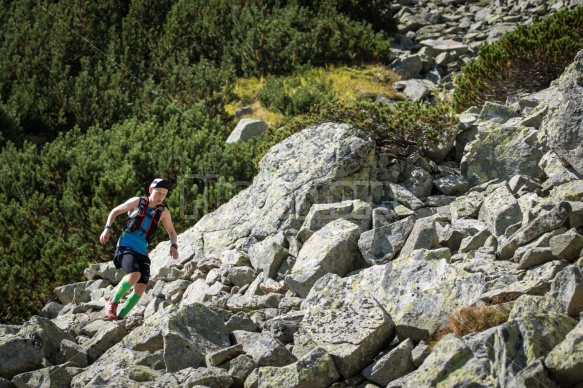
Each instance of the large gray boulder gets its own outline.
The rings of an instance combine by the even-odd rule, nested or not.
[[[479,212],[478,219],[485,222],[491,234],[497,237],[503,235],[508,227],[522,221],[522,213],[519,205],[507,185],[502,185],[487,196],[482,204]]]
[[[456,175],[449,175],[440,179],[436,179],[433,183],[436,188],[444,194],[449,196],[460,195],[466,193],[470,187],[469,183],[465,177]]]
[[[545,357],[559,344],[576,325],[576,320],[565,315],[539,313],[522,316],[479,333],[466,335],[461,340],[452,334],[442,338],[427,358],[402,386],[409,387],[443,386],[507,387],[516,380],[517,375],[529,366],[535,364]]]
[[[178,242],[181,247],[181,257],[178,263],[185,263],[194,257],[198,260],[203,257],[205,252],[218,252],[232,248],[237,240],[251,236],[269,236],[292,228],[298,230],[313,204],[338,202],[348,198],[370,201],[376,175],[375,152],[375,143],[371,136],[349,125],[343,124],[326,123],[315,127],[309,127],[274,146],[259,163],[259,172],[252,184],[214,212],[206,215],[193,227],[179,235]],[[165,242],[158,245],[151,253],[152,263],[151,272],[154,277],[161,267],[175,265],[176,261],[168,258],[169,244]]]
[[[515,255],[512,259],[513,262],[518,262],[521,268],[528,268],[548,262],[557,258],[552,254],[551,248],[547,247],[543,247],[531,246],[535,243],[530,243],[526,245],[521,247],[517,250]]]
[[[411,232],[407,237],[405,242],[400,252],[400,257],[406,257],[411,254],[414,250],[423,249],[430,249],[435,247],[439,244],[437,232],[435,225],[436,221],[436,216],[418,219],[417,219]]]
[[[488,377],[487,368],[486,362],[469,364],[472,359],[472,353],[470,349],[463,341],[452,334],[449,334],[441,339],[430,354],[416,371],[410,375],[408,379],[404,381],[404,384],[398,386],[409,388],[437,386],[437,383],[448,382],[443,386],[453,386],[457,383],[458,386],[464,386],[485,387],[494,386],[491,378]],[[460,369],[465,376],[461,376]]]
[[[0,337],[0,377],[10,380],[16,375],[21,373],[40,368],[44,357],[43,346],[43,341],[39,338],[26,338],[14,335],[5,335]]]
[[[91,339],[83,344],[83,348],[87,355],[89,363],[92,363],[96,360],[111,347],[120,342],[128,333],[125,327],[114,322],[104,321],[94,321],[100,324],[99,329]]]
[[[422,15],[419,15],[411,13],[404,13],[399,19],[398,31],[403,34],[404,34],[410,31],[414,31],[424,26],[426,26],[431,23]]]
[[[285,240],[282,233],[279,233],[274,236],[271,236],[262,241],[251,246],[249,250],[249,256],[251,264],[257,271],[261,271],[264,278],[275,278],[280,267],[283,262],[289,255],[288,248],[287,250],[283,243]]]
[[[366,231],[370,229],[372,216],[372,205],[359,200],[349,200],[337,203],[325,204],[316,204],[311,207],[298,234],[298,238],[302,244],[314,233],[321,229],[326,225],[335,220],[340,219],[346,219],[357,225],[359,225],[362,231]]]
[[[508,386],[515,376],[528,366],[547,356],[565,337],[575,326],[577,321],[565,315],[541,312],[519,317],[480,333],[472,334],[463,337],[464,342],[472,349],[475,358],[487,354],[490,373],[490,377],[494,379],[496,386]],[[504,354],[505,358],[497,358],[495,354]]]
[[[250,285],[256,278],[257,274],[253,268],[246,266],[237,266],[235,267],[231,267],[228,273],[227,279],[233,286],[238,287],[242,287],[246,285]]]
[[[483,193],[474,191],[469,193],[466,195],[457,197],[455,201],[450,205],[452,222],[458,219],[467,218],[477,218],[485,197]]]
[[[112,261],[105,263],[99,263],[93,264],[84,270],[83,274],[88,280],[92,280],[103,279],[108,281],[114,285],[118,284],[125,275],[124,269],[116,269]]]
[[[260,136],[264,134],[267,130],[268,126],[261,119],[243,118],[239,122],[226,141],[226,143],[245,142],[251,139],[251,138]]]
[[[152,358],[154,354],[158,354],[159,363],[165,366],[166,372],[170,374],[190,367],[194,368],[205,365],[205,355],[230,346],[228,334],[222,317],[208,307],[198,304],[178,308],[172,305],[160,312],[154,314],[133,330],[118,343],[110,347],[88,367],[81,373],[75,376],[72,382],[72,387],[83,387],[93,385],[114,385],[114,379],[119,378],[127,385],[138,380],[143,381],[151,381],[160,377],[161,373],[144,366],[145,359]]]
[[[56,318],[64,306],[62,304],[55,302],[49,302],[44,306],[39,315],[41,317],[49,319],[53,319]]]
[[[92,284],[92,281],[88,281],[86,282],[81,282],[70,284],[65,285],[57,287],[54,291],[56,295],[59,299],[62,304],[65,305],[72,303],[76,295],[80,295],[84,292],[88,285]],[[82,300],[85,302],[88,300]]]
[[[552,282],[549,294],[557,300],[561,306],[564,313],[577,318],[582,311],[583,313],[583,274],[580,268],[575,265],[570,265],[561,271]]]
[[[478,124],[489,122],[500,123],[500,124],[513,123],[512,119],[519,118],[520,114],[515,107],[491,102],[487,101],[483,106],[479,115],[477,123]]]
[[[410,80],[404,81],[406,86],[403,92],[411,101],[416,101],[424,99],[429,97],[434,89],[435,89],[435,85],[431,81],[422,79],[410,79],[411,78],[415,76],[411,70],[414,67],[410,67],[406,69],[399,68],[397,71],[402,78],[403,79],[408,79]],[[417,62],[414,62],[413,66],[417,65]],[[404,65],[409,65],[409,63],[405,63]]]
[[[495,179],[509,180],[516,175],[526,175],[537,178],[541,177],[544,171],[537,165],[546,150],[537,137],[537,132],[534,128],[522,127],[515,127],[505,128],[502,124],[492,121],[483,122],[478,126],[483,130],[478,135],[475,140],[466,146],[466,152],[460,164],[462,175],[466,176],[472,187]]]
[[[83,347],[75,342],[67,340],[63,340],[61,343],[60,350],[59,354],[57,355],[56,364],[60,365],[66,362],[69,362],[81,368],[88,367],[88,360],[87,353]]]
[[[71,382],[71,387],[76,388],[82,388],[90,386],[112,386],[127,387],[134,386],[139,382],[144,385],[145,382],[152,381],[161,376],[162,372],[140,364],[146,358],[152,355],[146,351],[136,351],[125,348],[119,344],[108,349],[97,361],[74,376]]]
[[[460,42],[453,40],[446,39],[444,40],[431,39],[421,40],[420,45],[423,47],[425,47],[429,54],[436,58],[439,54],[446,53],[455,53],[460,55],[464,54],[469,50],[468,46]]]
[[[71,384],[72,377],[66,370],[66,369],[59,366],[50,366],[52,367],[43,368],[35,371],[19,374],[13,378],[12,382],[17,388],[24,387],[67,387]]]
[[[297,361],[296,357],[279,341],[275,339],[270,335],[266,333],[260,333],[243,331],[237,330],[232,333],[235,343],[242,345],[242,350],[255,361],[258,366],[272,366],[279,367],[291,364]]]
[[[287,366],[279,367],[261,367],[258,371],[258,385],[268,387],[284,387],[307,388],[326,388],[339,379],[340,375],[337,371],[332,357],[322,348],[315,348],[298,361]]]
[[[372,265],[385,264],[394,258],[405,243],[415,224],[414,217],[408,217],[404,219],[385,226],[362,233],[358,242],[358,246],[365,260]]]
[[[40,342],[44,356],[48,360],[55,363],[57,354],[59,352],[61,343],[64,340],[74,341],[74,338],[68,333],[62,330],[53,322],[47,319],[36,316],[33,316],[30,320],[26,322],[18,333],[18,336]]]
[[[242,344],[237,344],[227,348],[221,349],[215,352],[207,354],[206,359],[206,365],[210,367],[214,367],[224,363],[225,362],[235,358],[240,355],[244,353]]]
[[[207,299],[206,292],[210,287],[203,278],[199,278],[189,285],[187,289],[183,292],[182,298],[179,305],[181,306],[193,304],[198,303],[203,303]]]
[[[583,249],[583,236],[577,233],[575,229],[571,229],[566,233],[552,237],[549,242],[550,248],[552,251],[553,255],[561,259],[570,261],[572,262],[578,259]]]
[[[576,174],[570,170],[572,169],[564,159],[561,159],[554,151],[550,150],[543,157],[539,163],[539,165],[544,171],[546,178],[544,185],[545,188],[551,188],[578,178],[577,174]]]
[[[396,184],[389,184],[389,196],[393,199],[413,210],[416,210],[424,206],[423,202],[419,199],[403,186]]]
[[[233,383],[232,388],[243,388],[246,379],[257,367],[257,365],[253,359],[249,356],[245,355],[240,355],[234,359],[229,362],[229,376],[233,379]]]
[[[441,163],[449,153],[453,149],[459,129],[455,128],[450,132],[445,132],[439,135],[437,142],[426,145],[423,149],[425,155],[430,159],[436,163]]]
[[[389,343],[394,336],[394,324],[391,318],[379,303],[372,296],[358,295],[353,295],[349,292],[350,286],[346,285],[347,281],[351,283],[352,277],[344,279],[330,273],[322,278],[315,284],[307,298],[302,305],[302,312],[305,314],[299,329],[294,336],[293,354],[300,359],[318,347],[325,349],[332,357],[339,373],[346,378],[354,376],[367,366],[370,360],[374,356]]]
[[[198,304],[180,307],[176,312],[170,314],[166,323],[162,328],[162,333],[164,348],[164,361],[167,371],[172,372],[189,367],[203,366],[205,362],[205,357],[207,353],[231,346],[227,330],[221,316],[204,305]]]
[[[200,378],[204,379],[201,383],[216,383],[218,388],[228,381],[223,382],[222,379],[206,379],[213,376],[208,373],[209,370],[215,370],[215,368],[205,368],[203,367],[199,368],[189,367],[176,372],[164,374],[153,380],[147,384],[142,384],[150,388],[159,387],[172,387],[201,386],[196,384],[200,382]],[[190,385],[186,383],[191,376],[197,381]],[[224,376],[224,372],[220,374]]]
[[[555,347],[546,357],[544,362],[547,367],[553,374],[557,382],[564,386],[573,386],[583,381],[583,321],[580,321],[578,325],[570,332],[567,335],[564,340]]]
[[[403,174],[404,179],[402,183],[404,187],[416,197],[423,200],[430,196],[433,188],[433,178],[431,174],[423,168],[414,165],[409,163],[405,163]]]
[[[583,50],[577,54],[574,62],[568,67],[558,81],[558,93],[557,98],[549,103],[549,110],[543,121],[541,129],[546,132],[549,146],[554,151],[560,156],[567,160],[580,175],[583,175],[583,86],[581,82],[583,75]]]
[[[524,370],[517,373],[514,379],[509,379],[509,386],[531,388],[529,387],[552,388],[557,388],[557,384],[550,378],[548,370],[545,368],[542,358],[522,369]]]
[[[552,188],[549,193],[551,197],[559,200],[570,201],[575,201],[575,202],[583,200],[583,180],[579,179],[564,183]]]
[[[460,307],[477,303],[489,276],[482,272],[486,263],[479,263],[475,270],[466,271],[464,262],[450,263],[446,248],[434,251],[428,250],[418,250],[406,257],[400,257],[386,264],[367,268],[354,275],[344,278],[328,275],[316,283],[302,306],[306,308],[313,306],[318,309],[327,300],[334,307],[336,301],[372,298],[382,306],[384,311],[389,314],[396,325],[397,334],[401,340],[410,338],[414,341],[427,340],[445,324],[450,314]]]
[[[541,311],[544,311],[548,313],[562,313],[563,310],[558,301],[547,293],[545,296],[522,295],[514,302],[512,308],[509,319],[513,319],[523,315],[537,313]]]
[[[267,308],[277,308],[283,296],[283,295],[275,293],[270,293],[266,295],[250,295],[247,291],[244,295],[237,294],[230,297],[227,302],[227,308],[233,312],[239,312],[252,311]]]
[[[392,381],[402,377],[416,369],[412,357],[412,352],[414,348],[413,340],[407,339],[383,356],[378,360],[363,370],[363,375],[369,380],[383,387],[387,386]]]
[[[343,219],[339,219],[331,222],[310,237],[303,246],[294,265],[290,274],[285,277],[285,284],[299,296],[306,297],[313,284],[321,277],[328,273],[332,273],[343,276],[352,271],[367,266],[358,248],[357,242],[361,233],[360,227],[352,222]]]
[[[423,68],[423,64],[421,59],[419,55],[411,55],[395,61],[391,64],[392,69],[399,75],[401,80],[408,80],[412,78],[416,78],[419,74]]]
[[[547,213],[543,213],[527,224],[521,227],[509,237],[507,241],[498,248],[497,255],[502,260],[508,260],[512,258],[519,247],[553,230],[561,227],[567,219],[571,210],[570,202],[561,202]]]
[[[206,367],[200,367],[195,369],[189,374],[188,378],[184,381],[183,386],[190,387],[202,387],[225,388],[231,387],[233,380],[223,368]],[[168,386],[163,384],[158,385],[153,382],[153,386]]]

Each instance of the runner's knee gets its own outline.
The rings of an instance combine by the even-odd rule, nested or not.
[[[134,291],[137,295],[142,296],[144,293],[146,289],[147,284],[139,283],[135,285],[134,290]]]
[[[139,272],[132,272],[126,275],[126,276],[128,283],[130,283],[132,286],[136,284],[140,278],[141,277],[141,273]]]

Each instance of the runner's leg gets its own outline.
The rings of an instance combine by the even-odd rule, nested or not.
[[[140,274],[135,272],[131,274],[138,278],[134,284],[134,290],[127,300],[119,314],[119,318],[124,318],[139,301],[141,297],[145,291],[149,280],[150,270],[150,261],[148,257],[144,256],[139,259]]]
[[[120,259],[123,268],[126,274],[120,283],[116,292],[113,298],[113,302],[118,303],[131,287],[137,283],[141,276],[140,268],[135,257],[135,255],[130,252],[125,252]]]

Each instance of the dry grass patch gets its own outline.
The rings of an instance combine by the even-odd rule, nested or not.
[[[380,95],[395,100],[403,100],[402,95],[392,88],[392,84],[398,80],[398,76],[391,70],[383,66],[377,65],[359,68],[339,67],[330,67],[325,70],[325,74],[332,80],[333,88],[338,99],[343,102],[349,102],[364,97],[375,98]]]
[[[393,89],[392,84],[398,80],[398,76],[390,69],[380,65],[370,65],[359,67],[340,67],[330,66],[323,68],[315,68],[304,70],[293,75],[301,77],[301,84],[304,85],[324,80],[331,82],[335,99],[345,103],[364,98],[374,99],[381,94],[392,100],[403,100],[402,95]],[[266,81],[264,77],[255,77],[247,79],[243,78],[237,80],[232,91],[232,102],[225,107],[227,113],[234,116],[236,110],[250,105],[253,110],[252,117],[261,119],[272,128],[281,124],[284,116],[266,108],[259,103],[257,95],[264,86]]]
[[[466,306],[453,313],[449,318],[447,326],[435,334],[430,346],[432,347],[442,338],[446,335],[452,333],[460,338],[468,334],[480,332],[492,327],[502,324],[508,320],[509,314],[508,309],[498,306]]]

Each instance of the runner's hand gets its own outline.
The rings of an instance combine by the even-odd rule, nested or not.
[[[104,229],[100,237],[100,241],[103,245],[104,244],[108,241],[110,234],[110,229],[106,229],[108,228]]]
[[[171,246],[170,249],[170,255],[173,259],[177,259],[179,256],[178,249],[174,247]]]

